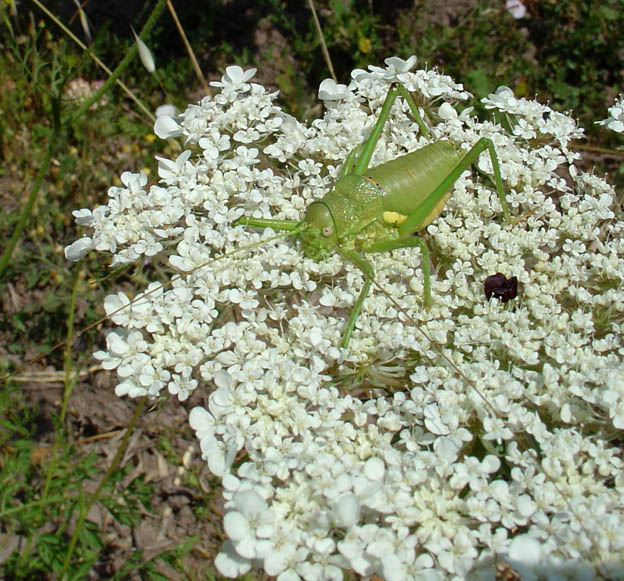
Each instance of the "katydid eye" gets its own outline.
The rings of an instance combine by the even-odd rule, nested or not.
[[[324,228],[323,226],[322,232],[323,236],[328,237],[332,235],[333,233],[333,228],[330,226],[325,226]]]

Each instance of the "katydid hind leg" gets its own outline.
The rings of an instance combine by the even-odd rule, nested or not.
[[[497,156],[492,141],[487,138],[480,138],[472,148],[463,156],[459,162],[425,200],[408,217],[398,228],[402,237],[419,231],[423,224],[427,224],[433,219],[432,214],[439,210],[440,202],[453,186],[462,173],[468,169],[481,153],[487,149],[491,157],[497,194],[501,203],[505,220],[509,220],[510,215],[505,195]]]

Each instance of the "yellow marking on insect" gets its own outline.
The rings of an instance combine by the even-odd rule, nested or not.
[[[407,216],[397,212],[389,211],[384,211],[382,215],[383,219],[386,223],[395,225],[399,225],[404,222],[407,218]]]

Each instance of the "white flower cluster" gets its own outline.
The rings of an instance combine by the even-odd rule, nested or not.
[[[609,118],[596,122],[598,125],[606,125],[607,128],[618,133],[624,133],[624,98],[621,94],[614,103],[608,110],[609,114]]]
[[[507,127],[457,112],[446,103],[468,98],[462,86],[433,70],[409,72],[415,61],[393,58],[385,68],[355,71],[350,85],[322,84],[327,113],[308,127],[282,112],[274,103],[276,95],[249,81],[254,73],[230,66],[219,85],[221,92],[175,117],[160,117],[156,129],[163,136],[181,136],[189,148],[176,160],[159,160],[160,182],[147,189],[144,176],[122,175],[125,188],[112,188],[108,207],[77,212],[79,222],[94,228],[87,244],[67,250],[74,258],[88,247],[112,251],[117,263],[161,253],[177,273],[165,284],[156,281],[132,301],[122,293],[108,298],[104,307],[118,327],[108,335],[107,350],[96,354],[106,368],[118,370],[118,395],[157,397],[164,389],[184,400],[196,389],[206,389],[207,406],[194,408],[189,418],[211,472],[222,478],[226,500],[225,530],[229,539],[215,562],[221,573],[234,578],[256,565],[282,580],[340,580],[345,569],[390,580],[492,578],[497,556],[545,578],[621,578],[624,559],[624,481],[618,432],[624,428],[624,289],[624,223],[613,216],[614,190],[601,178],[576,168],[567,144],[582,133],[572,119],[502,88],[484,102],[504,116]],[[420,251],[413,248],[375,254],[376,285],[364,304],[348,349],[339,348],[345,322],[364,281],[361,271],[336,254],[318,262],[304,256],[294,240],[271,230],[231,225],[239,216],[300,220],[309,204],[329,191],[345,157],[367,137],[391,83],[397,78],[419,97],[431,135],[422,137],[399,97],[374,154],[373,167],[442,138],[467,151],[483,135],[494,142],[513,219],[505,221],[494,187],[489,155],[481,154],[477,171],[462,174],[445,208],[424,234],[433,257],[433,307],[425,311]],[[521,281],[521,295],[505,303],[484,298],[483,281],[497,271]]]
[[[567,146],[570,140],[581,138],[584,132],[572,118],[536,101],[530,101],[524,98],[516,98],[510,88],[501,86],[492,94],[482,100],[486,108],[495,110],[506,115],[508,121],[512,126],[512,131],[514,135],[527,140],[536,139],[542,141],[546,138],[554,141],[558,146],[572,161],[575,157],[568,154]]]

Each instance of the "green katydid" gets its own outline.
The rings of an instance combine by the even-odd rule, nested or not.
[[[357,319],[374,277],[373,266],[360,254],[381,252],[417,246],[421,249],[424,280],[424,306],[429,307],[432,302],[428,251],[424,240],[413,235],[423,229],[439,215],[451,194],[454,183],[486,148],[491,158],[496,190],[502,206],[505,219],[509,219],[509,212],[505,197],[499,165],[493,144],[488,138],[482,138],[466,153],[447,141],[439,141],[373,168],[369,168],[370,161],[397,97],[401,95],[407,103],[421,132],[428,136],[428,130],[408,90],[397,81],[389,89],[376,123],[366,141],[352,151],[344,162],[342,172],[331,190],[321,199],[310,204],[302,221],[255,218],[240,218],[236,224],[287,231],[299,236],[305,253],[308,257],[320,260],[333,251],[338,251],[361,269],[365,277],[364,284],[354,305],[343,335],[341,346],[347,348]]]

